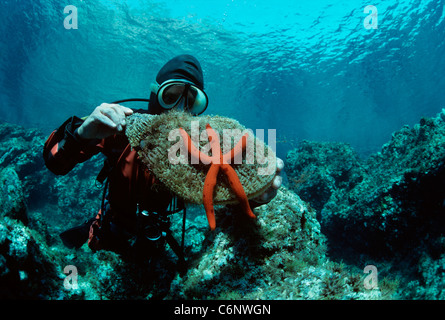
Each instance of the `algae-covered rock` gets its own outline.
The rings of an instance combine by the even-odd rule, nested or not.
[[[301,181],[294,190],[305,195],[309,189],[313,194],[307,196],[307,200],[311,205],[321,207],[320,223],[332,246],[339,242],[339,249],[345,246],[354,248],[358,251],[372,253],[378,256],[395,254],[425,245],[432,251],[434,244],[426,238],[436,237],[443,232],[444,213],[445,175],[445,110],[433,119],[424,119],[412,128],[406,126],[393,134],[392,140],[382,147],[382,151],[362,161],[353,152],[335,153],[336,159],[331,161],[325,157],[328,149],[338,149],[338,145],[327,143],[325,148],[313,148],[320,143],[305,143],[301,148],[289,153],[288,158],[289,167],[300,169],[288,172],[292,179],[296,179],[309,168],[314,168],[312,175],[308,176],[307,181]],[[324,200],[317,203],[317,190],[327,190]],[[348,177],[344,183],[337,183],[339,175]],[[323,179],[318,172],[322,172]]]
[[[315,212],[311,211],[297,196],[286,190],[281,190],[272,202],[254,210],[258,218],[253,220],[246,217],[234,207],[216,210],[217,218],[221,221],[215,231],[207,233],[199,255],[194,259],[193,264],[184,277],[178,277],[174,283],[170,294],[172,298],[225,299],[235,298],[242,299],[267,298],[264,292],[269,292],[270,286],[277,285],[278,277],[282,270],[270,266],[277,260],[291,262],[292,256],[297,257],[301,266],[308,264],[315,264],[324,258],[323,238],[319,230],[319,225],[315,218]]]
[[[57,282],[58,276],[57,269],[54,264],[57,258],[50,253],[45,243],[40,240],[38,235],[32,230],[25,226],[19,221],[4,217],[0,222],[0,298],[5,299],[47,299],[52,296],[59,286]]]
[[[289,187],[293,190],[305,201],[309,203],[319,213],[334,192],[340,189],[348,191],[363,179],[363,171],[359,157],[353,148],[349,145],[345,143],[335,142],[322,142],[308,141],[304,140],[300,144],[297,149],[289,151],[286,157],[285,169],[289,179]]]
[[[0,169],[0,217],[8,216],[8,217],[22,221],[24,223],[28,223],[24,193],[22,184],[15,170],[11,167],[6,167],[8,168]]]
[[[435,118],[423,120],[412,128],[406,126],[394,134],[391,141],[384,145],[381,152],[371,156],[363,165],[364,169],[363,181],[350,190],[339,190],[322,209],[322,224],[326,226],[326,233],[340,235],[348,246],[367,251],[378,256],[402,255],[408,252],[414,260],[425,250],[433,252],[436,246],[433,240],[442,234],[445,221],[445,207],[444,203],[445,185],[445,110]]]
[[[1,207],[0,212],[7,211],[15,218],[18,213],[23,216],[26,210],[25,205],[32,211],[48,212],[48,217],[59,233],[65,228],[77,225],[96,214],[100,203],[101,195],[101,187],[97,188],[95,179],[103,164],[103,157],[99,155],[95,156],[87,162],[77,165],[71,172],[64,176],[56,176],[45,167],[42,155],[43,147],[47,137],[40,131],[36,129],[27,129],[17,125],[6,123],[0,123],[0,175],[2,192],[0,198],[5,197],[4,201],[5,205]],[[15,206],[15,210],[11,210],[11,206]]]
[[[434,283],[422,265],[421,261],[434,261],[441,258],[445,252],[443,237],[445,218],[445,109],[435,117],[423,119],[413,127],[405,126],[393,134],[392,139],[382,147],[381,151],[364,160],[358,159],[354,153],[337,154],[337,159],[333,161],[327,160],[325,155],[328,148],[337,149],[337,145],[328,143],[326,148],[316,148],[308,149],[307,144],[288,155],[289,167],[301,169],[289,172],[291,179],[297,179],[306,169],[315,167],[314,172],[323,171],[325,175],[321,178],[315,174],[307,178],[308,182],[299,180],[294,190],[307,196],[307,189],[314,193],[306,198],[312,205],[320,207],[320,217],[321,229],[327,237],[331,256],[353,262],[359,257],[366,255],[378,261],[391,261],[395,270],[404,277],[410,279],[421,273],[423,278],[420,283]],[[344,171],[345,165],[349,169],[349,180],[342,184],[335,184],[337,172]],[[401,296],[422,298],[420,291],[414,293],[409,287]],[[316,190],[328,190],[320,201]],[[319,143],[309,143],[318,147]],[[432,295],[439,298],[440,293]]]
[[[44,167],[44,163],[42,155],[43,145],[46,139],[42,132],[36,129],[27,129],[17,125],[6,123],[0,123],[0,154],[2,155],[0,158],[0,167],[12,166],[18,174],[21,179],[26,182],[26,177],[39,171]]]
[[[218,218],[222,223],[211,233],[207,233],[199,254],[195,256],[191,263],[192,265],[184,276],[178,275],[172,285],[168,298],[197,299],[340,299],[344,298],[357,299],[372,299],[375,292],[366,292],[363,287],[360,275],[348,272],[326,258],[325,238],[320,231],[320,226],[315,217],[315,211],[291,191],[283,188],[270,203],[255,209],[258,220],[250,220],[238,212],[227,212],[236,208],[217,210]]]

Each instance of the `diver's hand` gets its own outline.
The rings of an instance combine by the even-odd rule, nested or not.
[[[89,115],[81,126],[76,130],[79,137],[83,139],[102,139],[112,135],[122,133],[126,124],[125,117],[133,114],[133,110],[117,104],[112,104],[102,103],[100,106],[96,107],[94,111]]]
[[[280,175],[281,172],[284,167],[284,163],[282,159],[278,158],[277,159],[276,174],[273,180],[271,187],[270,187],[261,195],[252,200],[256,202],[262,204],[270,202],[277,194],[278,189],[281,187],[282,182],[282,178]]]

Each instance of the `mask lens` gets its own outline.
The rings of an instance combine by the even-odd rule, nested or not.
[[[198,115],[205,111],[207,107],[208,103],[208,99],[205,93],[201,90],[190,83],[180,81],[182,82],[174,82],[163,84],[159,89],[157,93],[159,103],[163,108],[167,109],[171,109],[176,106],[180,103],[181,99],[186,97],[186,101],[187,105],[186,108],[190,113],[194,115]],[[185,97],[184,92],[186,91],[187,95]]]
[[[164,108],[168,109],[172,108],[176,105],[183,95],[185,88],[184,84],[170,84],[160,89],[159,94],[158,92],[159,101]]]
[[[201,90],[193,86],[191,86],[188,93],[188,101],[187,101],[189,112],[194,115],[198,115],[205,111],[207,107],[208,103],[208,99],[204,92]]]

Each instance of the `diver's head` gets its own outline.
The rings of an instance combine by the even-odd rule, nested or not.
[[[198,115],[204,112],[208,104],[208,98],[204,91],[204,83],[202,70],[200,64],[196,58],[190,55],[181,55],[172,59],[165,64],[158,73],[156,78],[156,82],[151,84],[150,91],[151,89],[149,108],[149,113],[154,114],[159,114],[171,109],[187,111],[194,115]]]

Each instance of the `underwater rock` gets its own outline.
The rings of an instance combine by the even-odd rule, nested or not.
[[[341,299],[377,299],[383,297],[373,292],[364,290],[360,275],[347,272],[338,265],[327,260],[326,255],[325,239],[320,230],[320,226],[315,217],[315,211],[291,191],[283,187],[271,202],[255,209],[255,213],[258,217],[257,221],[246,218],[236,207],[217,209],[218,219],[223,222],[210,234],[207,230],[200,252],[191,259],[191,266],[183,276],[178,274],[172,284],[168,298],[173,299]]]
[[[309,203],[319,214],[326,203],[334,192],[339,189],[346,190],[350,190],[363,179],[363,174],[359,158],[356,152],[349,144],[336,142],[315,142],[303,140],[300,144],[297,149],[289,151],[286,157],[285,168],[289,181],[289,187],[293,190],[305,201]]]
[[[0,153],[2,156],[0,159],[0,167],[12,166],[16,171],[21,179],[23,179],[27,176],[32,174],[44,167],[44,163],[42,155],[42,149],[46,138],[38,129],[26,129],[20,126],[7,123],[0,123]]]
[[[17,193],[22,194],[23,200],[32,211],[37,210],[44,212],[53,212],[55,205],[59,209],[56,213],[48,214],[54,222],[64,228],[64,221],[70,226],[79,224],[87,219],[96,215],[101,197],[101,188],[96,187],[95,178],[102,167],[103,155],[94,156],[89,162],[79,164],[68,174],[64,176],[56,176],[45,167],[42,155],[43,146],[47,137],[40,131],[36,129],[27,129],[17,125],[6,123],[0,123],[0,151],[3,155],[0,159],[0,168],[9,168],[2,175],[6,179],[10,179],[4,175],[12,170],[17,174],[9,182],[6,180],[2,187],[10,190],[15,188]],[[11,212],[9,207],[4,209]],[[6,189],[1,196],[5,196]]]
[[[217,218],[220,222],[214,232],[202,230],[204,237],[199,253],[191,257],[192,266],[183,277],[178,275],[172,285],[169,298],[202,299],[267,299],[270,286],[279,285],[278,281],[283,267],[278,268],[279,261],[291,263],[298,257],[300,265],[316,265],[324,256],[324,242],[319,230],[319,224],[315,218],[315,212],[310,209],[294,194],[287,190],[280,190],[276,198],[266,205],[259,207],[254,210],[258,218],[254,220],[248,218],[235,206],[216,209]],[[277,264],[276,268],[270,265]]]
[[[15,170],[11,167],[6,167],[8,168],[0,169],[0,217],[4,217],[7,216],[13,219],[19,220],[26,224],[28,220],[24,195],[22,184]]]
[[[341,161],[331,161],[329,165],[339,168],[326,170],[323,159],[326,148],[311,148],[314,152],[310,161],[305,163],[308,146],[303,146],[303,155],[298,155],[298,149],[288,156],[289,163],[296,161],[288,167],[301,169],[288,172],[291,178],[297,179],[308,168],[315,167],[326,173],[326,177],[319,179],[315,175],[315,181],[303,182],[295,190],[304,194],[308,187],[316,194],[317,189],[329,191],[317,205],[322,205],[320,220],[322,232],[327,236],[331,255],[337,255],[343,259],[357,255],[366,254],[379,259],[397,259],[405,261],[404,268],[417,264],[421,256],[427,255],[436,259],[445,253],[445,249],[440,239],[444,231],[445,217],[445,109],[434,118],[424,118],[412,128],[405,126],[393,134],[391,141],[385,144],[381,151],[364,160],[358,160],[354,153],[347,152],[346,157],[338,157]],[[334,184],[337,174],[329,177],[331,172],[344,172],[344,163],[352,164],[349,173],[353,173],[350,182],[342,184]],[[317,201],[317,195],[312,195],[308,201]],[[336,149],[336,145],[331,146]]]
[[[54,176],[48,169],[44,174],[53,178],[52,183],[48,186],[50,197],[47,201],[57,205],[57,219],[59,219],[61,224],[65,221],[65,228],[78,225],[97,215],[102,197],[102,190],[103,186],[97,185],[96,177],[102,167],[102,155],[97,155],[87,162],[79,164],[69,173],[63,176]]]
[[[41,242],[38,235],[19,221],[4,217],[0,222],[0,299],[47,299],[52,296],[57,287],[58,274],[54,265],[57,258],[50,254],[45,244]]]
[[[0,168],[12,167],[15,170],[22,184],[25,198],[31,201],[31,203],[41,201],[44,199],[41,195],[43,194],[51,196],[49,190],[49,186],[53,177],[44,173],[48,171],[46,170],[42,155],[43,145],[45,141],[44,135],[38,129],[26,129],[17,125],[6,123],[0,123],[0,154],[2,154],[0,161]]]
[[[2,295],[6,298],[24,297],[34,299],[51,299],[79,297],[63,290],[63,265],[58,259],[67,252],[58,237],[59,233],[72,226],[77,225],[96,214],[99,206],[101,191],[94,187],[94,179],[101,167],[102,162],[99,157],[76,167],[73,172],[65,176],[55,176],[45,167],[42,155],[43,145],[46,138],[40,131],[6,123],[0,123],[0,151],[2,155],[0,159],[0,226],[2,233],[0,244],[0,278]],[[57,283],[54,288],[37,288],[38,281],[45,283]],[[22,237],[14,236],[22,233]],[[61,253],[60,257],[54,253]]]

